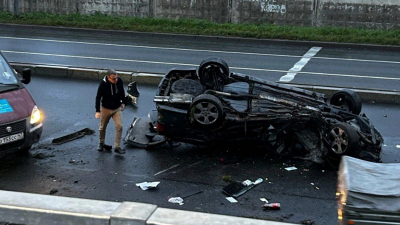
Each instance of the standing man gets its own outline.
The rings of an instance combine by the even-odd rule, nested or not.
[[[124,154],[125,152],[120,146],[121,139],[123,127],[122,115],[122,111],[125,107],[124,101],[125,97],[125,93],[122,79],[118,77],[116,71],[112,69],[108,69],[107,74],[100,83],[98,89],[96,97],[96,102],[95,104],[96,112],[95,116],[98,120],[100,117],[99,136],[99,140],[98,151],[109,150],[113,148],[110,146],[105,144],[106,130],[107,126],[111,117],[115,124],[116,135],[115,133],[114,147],[114,151],[120,154]],[[101,103],[101,109],[100,106],[100,101]]]

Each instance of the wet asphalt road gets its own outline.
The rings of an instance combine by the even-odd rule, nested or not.
[[[99,31],[93,30],[11,26],[0,24],[0,49],[9,61],[15,62],[95,68],[107,68],[111,67],[117,70],[136,71],[156,73],[163,73],[172,67],[181,66],[197,67],[204,58],[214,56],[224,59],[233,71],[240,73],[244,73],[273,81],[277,81],[287,75],[291,83],[309,84],[355,88],[366,88],[382,90],[400,90],[400,79],[398,75],[400,70],[400,51],[371,50],[366,48],[326,46],[304,42],[300,44],[294,44],[290,42],[262,42],[258,40],[247,40],[231,38],[213,38],[190,36],[182,36],[156,35],[139,33],[110,31]]]
[[[167,144],[150,151],[124,146],[128,153],[121,155],[110,152],[99,152],[95,149],[98,142],[97,135],[88,135],[61,145],[55,145],[51,143],[53,139],[87,127],[97,131],[99,120],[94,118],[94,100],[98,82],[94,81],[68,80],[33,77],[32,82],[26,86],[45,115],[43,136],[39,144],[35,145],[29,154],[12,154],[0,159],[0,189],[5,190],[44,194],[55,192],[54,195],[122,202],[131,201],[155,204],[162,207],[287,222],[298,223],[307,219],[314,221],[316,225],[337,225],[337,219],[335,196],[337,172],[299,160],[274,156],[264,149],[255,149],[249,145],[237,149],[215,148],[205,148],[182,144],[175,144],[172,148]],[[395,146],[400,144],[400,135],[398,115],[399,105],[386,105],[370,104],[364,106],[363,110],[379,129],[385,138],[385,144],[382,156],[384,162],[400,162],[400,149]],[[135,116],[144,117],[154,108],[153,98],[156,90],[155,86],[138,85],[141,95],[137,107],[128,106],[124,112],[124,134]],[[232,204],[226,200],[221,188],[229,184],[229,180],[243,181],[247,179],[254,180],[258,178],[269,179],[238,198],[238,203]],[[281,202],[281,209],[276,211],[263,211],[261,207],[263,203],[258,198],[266,198],[273,202]],[[134,185],[145,181],[160,181],[159,187],[145,192]],[[201,190],[202,193],[184,199],[184,205],[180,206],[167,202],[170,197],[182,197]],[[108,127],[107,142],[112,144],[113,136],[113,123]],[[287,172],[284,168],[295,165],[297,170]],[[232,162],[227,164],[220,163],[221,157]]]

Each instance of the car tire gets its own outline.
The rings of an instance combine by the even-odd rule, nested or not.
[[[206,128],[213,128],[221,124],[223,120],[223,109],[221,101],[215,96],[208,94],[202,94],[194,98],[189,110],[189,123],[196,126]]]
[[[357,115],[360,114],[362,108],[362,104],[361,99],[357,93],[351,90],[347,89],[343,89],[334,93],[330,100],[330,104],[336,106],[343,108],[352,113]]]
[[[223,60],[217,57],[211,57],[204,59],[200,64],[200,65],[198,69],[198,77],[201,83],[208,89],[219,91],[222,91],[223,86],[226,82],[229,76],[229,67],[227,63]]]
[[[174,82],[171,87],[171,92],[173,93],[177,93],[190,94],[196,96],[201,94],[202,92],[203,94],[203,86],[197,81],[189,79],[181,79]]]
[[[359,147],[360,138],[355,128],[348,124],[344,123],[339,123],[331,126],[327,135],[327,139],[329,143],[329,152],[331,156],[334,156],[334,158],[339,158],[344,155],[354,156],[357,152]]]

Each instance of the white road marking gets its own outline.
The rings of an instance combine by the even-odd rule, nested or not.
[[[74,58],[85,59],[102,60],[113,61],[132,62],[144,63],[159,64],[173,65],[190,66],[198,66],[193,64],[176,63],[166,62],[148,61],[140,60],[122,59],[110,58],[96,57],[84,56],[64,55],[56,54],[42,53],[24,52],[10,51],[2,50],[1,52],[5,53],[24,54],[36,55],[45,56],[61,57]]]
[[[289,82],[293,80],[297,74],[297,73],[301,71],[303,67],[307,64],[310,59],[318,53],[322,48],[320,47],[312,47],[294,66],[290,69],[288,73],[280,78],[279,81],[284,82]]]
[[[216,53],[233,54],[251,55],[262,56],[284,57],[293,58],[302,58],[302,56],[287,55],[275,54],[257,53],[245,52],[231,52],[225,51],[209,50],[191,49],[177,48],[157,47],[151,46],[129,45],[114,44],[104,43],[87,42],[67,41],[57,40],[45,39],[25,38],[21,38],[4,36],[0,36],[0,39],[11,39],[20,40],[41,41],[45,42],[66,43],[78,44],[93,45],[109,46],[120,47],[143,48],[149,49],[153,49],[172,50],[181,51],[204,52]],[[400,62],[396,61],[382,61],[378,60],[356,59],[336,58],[326,57],[314,57],[312,58],[319,59],[334,60],[349,61],[370,62],[383,63],[400,64]]]
[[[123,47],[139,48],[152,49],[173,50],[178,51],[182,51],[203,52],[219,53],[232,54],[238,54],[249,55],[266,56],[287,57],[294,58],[298,58],[299,56],[288,55],[268,54],[262,53],[240,52],[234,52],[222,51],[212,50],[190,49],[179,48],[157,47],[151,46],[129,45],[113,44],[105,43],[86,42],[68,41],[54,40],[44,39],[22,38],[0,36],[0,38],[7,39],[25,40],[34,41],[52,42],[61,43],[86,44],[84,45],[100,45],[104,46]]]
[[[181,164],[177,164],[171,167],[156,173],[155,175],[154,173],[154,176],[158,175],[167,171],[176,167],[180,165]]]
[[[171,65],[184,66],[197,67],[197,64],[186,64],[180,63],[162,62],[152,61],[136,60],[122,59],[110,58],[90,57],[82,56],[62,55],[54,54],[40,53],[24,52],[10,51],[2,50],[3,53],[22,54],[26,54],[46,56],[62,57],[71,58],[89,59],[96,60],[106,60],[115,61],[132,62],[143,63],[156,64]],[[299,74],[317,75],[326,76],[348,77],[357,78],[373,79],[392,80],[400,80],[400,78],[394,77],[390,77],[368,76],[348,74],[333,74],[329,73],[307,72],[301,72],[300,70]],[[278,73],[288,73],[291,71],[281,70],[274,70],[268,69],[252,68],[234,67],[230,67],[230,69],[238,70],[255,71],[275,72]],[[54,64],[50,64],[53,66],[67,66],[69,65]]]

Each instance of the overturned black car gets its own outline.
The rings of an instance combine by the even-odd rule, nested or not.
[[[276,83],[238,73],[229,73],[229,68],[226,62],[216,57],[204,59],[198,68],[180,69],[176,68],[169,71],[163,78],[158,87],[158,92],[154,99],[157,109],[149,119],[141,118],[135,118],[125,138],[126,143],[137,147],[148,148],[169,141],[183,142],[192,144],[209,145],[224,143],[231,144],[242,142],[265,147],[265,149],[283,155],[302,158],[319,163],[327,161],[334,162],[339,160],[342,155],[347,155],[364,159],[370,161],[379,161],[383,138],[364,114],[360,114],[362,106],[360,97],[353,91],[346,89],[338,91],[331,97],[329,103],[323,94],[286,85]]]

